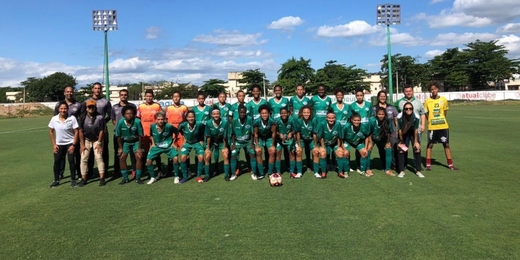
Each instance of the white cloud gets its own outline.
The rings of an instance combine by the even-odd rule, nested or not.
[[[447,0],[431,0],[430,3],[431,4],[436,4],[439,3],[444,2]]]
[[[505,35],[498,39],[497,44],[499,45],[503,45],[509,52],[507,56],[514,59],[519,58],[520,58],[520,37],[512,34],[510,35]]]
[[[267,40],[260,40],[262,33],[250,34],[242,34],[238,31],[230,31],[216,30],[213,35],[197,35],[193,40],[193,41],[205,43],[221,45],[238,46],[243,46],[258,45],[263,44],[267,42]]]
[[[436,56],[440,55],[444,53],[445,52],[440,50],[434,49],[436,50],[431,50],[427,51],[424,55],[424,58],[431,59],[435,57]]]
[[[520,23],[509,23],[501,27],[496,30],[497,33],[516,33],[520,32]]]
[[[438,34],[434,39],[430,41],[430,45],[435,46],[450,46],[464,44],[472,42],[477,40],[486,41],[495,40],[497,37],[497,35],[489,33],[465,33],[461,34],[451,33]]]
[[[266,28],[270,29],[287,30],[293,30],[294,28],[295,27],[300,25],[304,23],[304,20],[299,17],[289,16],[285,16],[287,17],[283,17],[276,21],[274,21]]]
[[[146,29],[146,39],[157,39],[162,30],[158,27],[153,26]]]
[[[349,23],[335,26],[320,26],[317,31],[317,35],[323,37],[349,37],[365,35],[372,34],[382,30],[380,26],[375,25],[371,25],[364,21],[356,20]]]
[[[421,37],[415,37],[408,33],[399,33],[395,28],[391,28],[391,34],[390,36],[392,45],[396,45],[415,46],[423,45],[425,42]],[[386,33],[382,32],[380,34],[374,37],[370,40],[370,45],[375,46],[385,46],[387,43],[387,38]]]
[[[436,15],[427,15],[424,13],[420,13],[414,17],[420,20],[426,20],[428,23],[430,28],[440,28],[457,26],[474,27],[481,27],[489,25],[493,22],[490,18],[484,17],[477,17],[465,14],[466,13],[460,13],[443,10],[440,14]]]

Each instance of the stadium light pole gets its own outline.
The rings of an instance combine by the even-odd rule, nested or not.
[[[390,102],[393,103],[393,92],[392,61],[391,50],[390,29],[390,25],[395,25],[401,23],[401,9],[400,5],[396,4],[390,4],[377,4],[377,25],[386,25],[387,30],[387,57],[388,63],[387,61],[388,67],[388,85],[390,98]]]
[[[93,31],[104,31],[104,59],[105,83],[106,99],[110,101],[110,93],[109,89],[110,85],[109,80],[109,74],[108,51],[108,31],[114,31],[118,29],[117,14],[116,10],[92,10],[93,26]]]

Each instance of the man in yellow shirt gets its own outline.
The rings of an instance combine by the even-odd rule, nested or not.
[[[428,144],[426,154],[426,170],[431,172],[431,155],[434,144],[441,143],[444,147],[446,157],[448,166],[451,170],[457,170],[453,163],[450,146],[449,145],[449,127],[446,118],[448,108],[449,110],[448,102],[446,98],[438,95],[439,87],[439,83],[434,81],[427,85],[431,95],[425,102],[424,106],[428,123]]]

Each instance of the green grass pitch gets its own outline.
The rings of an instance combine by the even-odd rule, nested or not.
[[[284,186],[272,189],[266,180],[254,181],[247,175],[240,176],[235,182],[224,182],[222,174],[208,183],[201,184],[191,181],[183,185],[173,185],[173,178],[162,179],[153,185],[139,185],[132,183],[119,187],[117,179],[100,188],[95,181],[82,188],[71,188],[67,177],[58,188],[49,189],[52,178],[52,155],[47,126],[50,117],[18,119],[0,119],[0,242],[0,259],[195,259],[503,259],[520,259],[520,181],[519,150],[520,105],[514,104],[452,106],[448,114],[454,163],[460,170],[451,172],[443,166],[446,162],[441,144],[435,146],[433,156],[441,165],[433,165],[432,172],[423,172],[427,178],[421,179],[409,172],[403,179],[385,176],[381,170],[374,170],[375,176],[369,178],[352,173],[349,179],[340,179],[331,173],[327,179],[319,180],[308,173],[300,180],[289,179],[284,173]],[[423,158],[425,154],[425,144],[423,140]],[[377,169],[378,163],[373,162],[373,168]]]

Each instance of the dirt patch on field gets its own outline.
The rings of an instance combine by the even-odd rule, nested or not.
[[[0,117],[30,117],[46,115],[52,115],[53,111],[46,106],[39,103],[28,103],[24,104],[18,104],[0,105]]]

